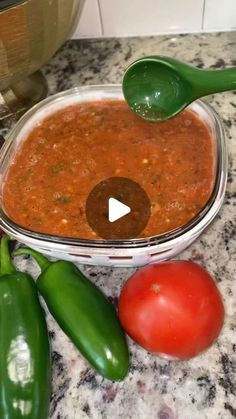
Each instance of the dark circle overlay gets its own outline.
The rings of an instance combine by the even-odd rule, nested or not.
[[[101,182],[94,187],[87,198],[86,205],[86,212],[87,222],[95,233],[100,237],[108,240],[137,238],[143,231],[147,224],[151,214],[151,207],[149,199],[146,193],[139,184],[129,178],[121,177],[111,177]],[[108,218],[108,212],[109,198],[113,198],[130,207],[132,212],[111,223]]]

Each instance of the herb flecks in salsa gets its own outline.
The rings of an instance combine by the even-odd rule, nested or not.
[[[61,165],[56,165],[52,166],[52,172],[54,173],[58,173],[62,171],[63,169]]]
[[[67,196],[62,196],[58,198],[58,202],[62,203],[63,204],[70,202],[69,201],[69,197]]]
[[[211,195],[214,177],[213,145],[210,130],[192,111],[186,110],[176,117],[163,123],[144,122],[131,112],[124,101],[105,100],[69,106],[51,115],[34,128],[19,150],[9,170],[3,192],[4,207],[9,216],[20,225],[35,231],[58,235],[93,239],[97,236],[88,226],[84,209],[88,195],[94,186],[106,178],[116,176],[127,177],[139,183],[148,195],[151,203],[152,215],[142,236],[150,236],[169,231],[190,221],[204,206]]]

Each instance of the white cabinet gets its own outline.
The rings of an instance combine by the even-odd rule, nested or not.
[[[74,38],[93,37],[108,37],[139,36],[163,34],[224,30],[236,29],[236,0],[85,0],[85,6],[79,23],[73,36]]]
[[[202,17],[204,0],[117,0],[99,0],[104,34],[106,36],[121,36],[144,35],[149,35],[163,33],[194,32],[201,31],[202,23]]]
[[[236,29],[236,0],[206,0],[205,5],[205,10],[203,24],[203,30],[225,30]]]
[[[93,37],[101,37],[102,35],[102,30],[100,17],[98,0],[85,0],[85,3],[80,20],[76,29],[72,37],[74,38]]]

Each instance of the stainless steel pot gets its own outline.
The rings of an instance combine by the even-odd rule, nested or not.
[[[19,112],[31,106],[43,97],[46,93],[46,87],[45,82],[41,74],[34,74],[41,66],[47,62],[68,37],[76,24],[81,14],[82,8],[85,0],[0,0],[0,119],[7,116],[12,113]]]

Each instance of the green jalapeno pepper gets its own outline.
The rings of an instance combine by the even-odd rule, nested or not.
[[[63,261],[49,262],[43,255],[29,248],[20,248],[14,252],[14,255],[29,254],[35,258],[42,270],[42,272],[37,281],[37,286],[47,305],[49,310],[62,329],[73,342],[82,354],[97,371],[105,377],[114,380],[122,380],[127,375],[129,364],[129,354],[125,335],[120,324],[114,307],[106,298],[99,288],[86,278],[74,264],[68,261]]]
[[[45,317],[38,298],[37,288],[33,279],[30,275],[21,272],[17,272],[11,262],[8,248],[9,238],[5,235],[1,241],[1,247],[0,260],[1,264],[0,271],[0,388],[0,419],[48,419],[49,404],[50,400],[51,364],[49,341]]]

